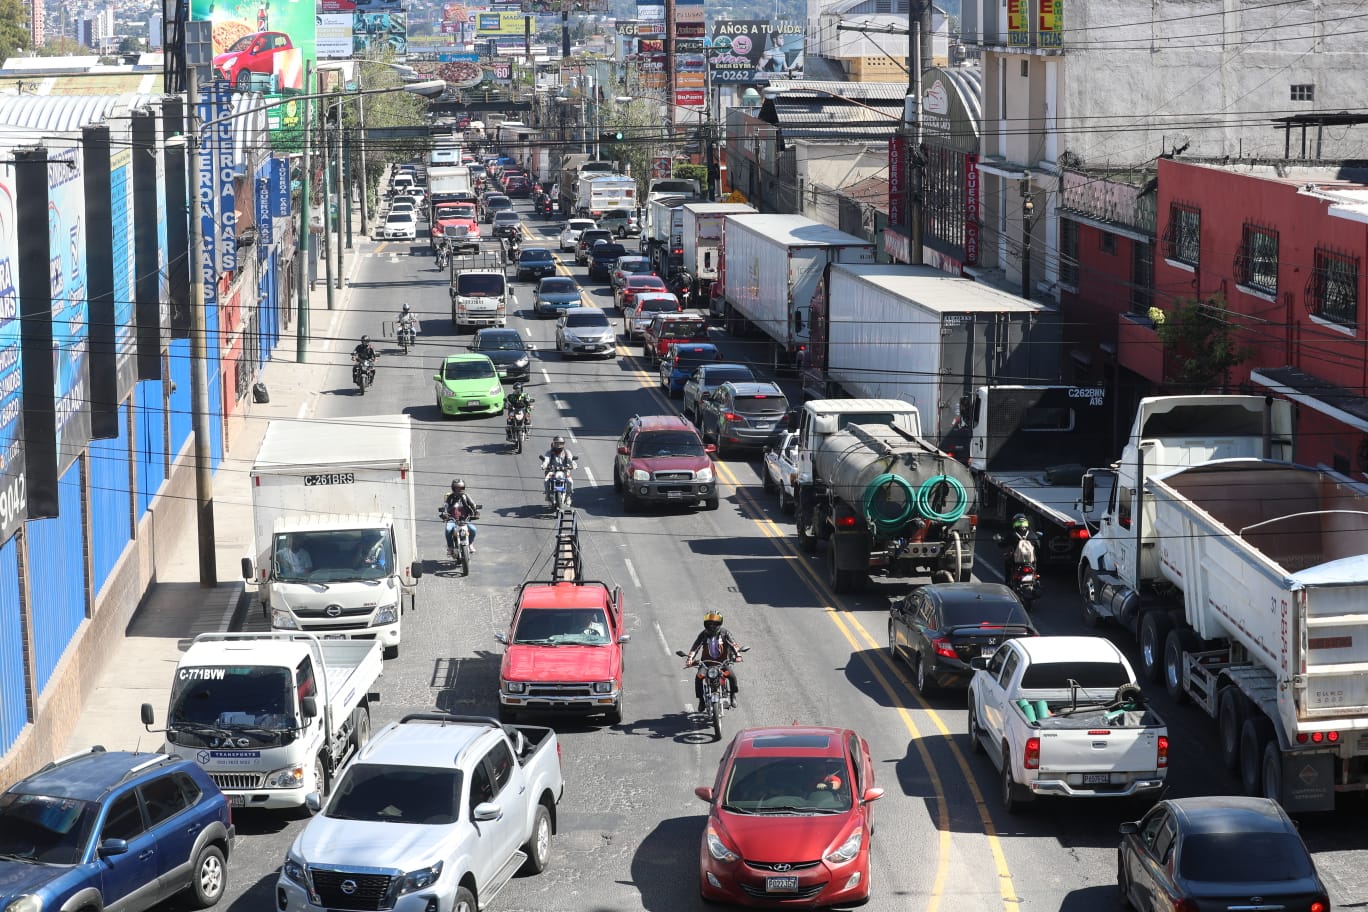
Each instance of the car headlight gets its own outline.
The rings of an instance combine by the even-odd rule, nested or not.
[[[640,469],[636,469],[632,471],[632,480],[635,482],[646,482],[650,480],[650,474],[648,471]]]
[[[827,862],[833,864],[843,864],[849,862],[857,856],[862,844],[862,829],[857,828],[836,850],[824,857]]]
[[[603,681],[601,682],[594,682],[592,685],[592,691],[597,694],[608,694],[612,692],[613,688],[613,681]]]
[[[301,788],[304,783],[304,768],[300,766],[273,771],[266,777],[264,785],[268,788]]]
[[[522,694],[526,692],[527,688],[527,683],[518,681],[503,681],[504,688],[508,693],[515,694]]]
[[[298,629],[298,625],[293,616],[287,609],[273,609],[272,612],[271,624],[274,629]]]
[[[23,894],[16,898],[6,906],[5,912],[41,912],[43,905],[42,899],[38,896],[33,894]]]
[[[529,358],[525,356],[521,356],[515,363],[515,366],[520,367],[524,367],[529,365]]]
[[[712,482],[714,475],[712,468],[704,468],[696,472],[695,476],[695,480],[699,482]]]
[[[709,827],[706,832],[706,838],[708,849],[714,859],[724,862],[733,862],[739,860],[739,855],[731,850],[721,839],[713,828]]]
[[[492,396],[499,394],[502,388],[500,384],[496,383],[487,391],[487,395]]]
[[[441,392],[442,398],[455,398],[458,394],[457,392],[444,387]]]
[[[299,861],[293,857],[287,856],[281,870],[283,875],[289,880],[307,888],[309,886],[306,871],[304,865]]]
[[[443,866],[443,862],[439,861],[432,866],[404,874],[400,880],[399,893],[403,894],[427,888],[435,884],[440,877]]]
[[[563,337],[566,342],[572,342],[577,343],[581,340],[577,333],[568,332],[563,332]]]
[[[378,609],[371,623],[371,626],[378,626],[398,623],[398,617],[397,606],[393,605],[389,605]]]

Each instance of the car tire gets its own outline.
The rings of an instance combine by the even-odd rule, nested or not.
[[[613,483],[614,491],[620,494],[623,492],[624,486],[622,479],[616,471],[614,471],[613,478]]]
[[[927,696],[931,694],[937,689],[934,680],[927,675],[924,658],[917,654],[912,664],[914,686],[920,695]]]
[[[225,891],[227,883],[227,870],[224,854],[217,845],[207,845],[201,849],[195,859],[191,872],[192,880],[186,892],[190,897],[192,907],[198,909],[210,908],[218,904]]]
[[[785,485],[779,489],[779,504],[781,512],[787,515],[793,515],[796,510],[796,501],[791,492]]]
[[[459,886],[456,890],[452,903],[451,912],[480,912],[474,897],[468,889],[463,886]]]
[[[887,629],[888,635],[888,651],[890,660],[896,663],[901,657],[900,651],[896,644],[895,628],[893,623],[890,619]]]
[[[970,742],[969,746],[971,754],[985,754],[985,747],[982,740],[982,731],[978,723],[976,707],[971,699],[968,708],[968,715],[967,726]]]
[[[714,511],[720,508],[720,499],[716,497],[705,499],[703,508],[708,511]]]
[[[762,476],[762,489],[767,493],[772,494],[779,490],[777,485],[769,474],[768,467],[766,467]]]
[[[1025,806],[1030,800],[1030,793],[1015,782],[1012,775],[1012,765],[1010,749],[1006,742],[1002,742],[1001,749],[1002,770],[1001,774],[1002,792],[1001,798],[1003,809],[1009,814],[1019,814],[1025,810]]]
[[[623,718],[623,698],[620,693],[618,700],[610,710],[605,715],[606,723],[611,726],[616,726],[622,724]]]
[[[526,860],[522,867],[524,874],[541,874],[549,864],[551,849],[552,829],[550,813],[544,804],[539,804],[535,813],[530,838],[523,848],[527,856]]]

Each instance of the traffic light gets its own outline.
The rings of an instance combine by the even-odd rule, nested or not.
[[[620,142],[625,139],[624,131],[620,130],[614,131],[604,131],[599,134],[599,140],[600,144],[607,144]]]

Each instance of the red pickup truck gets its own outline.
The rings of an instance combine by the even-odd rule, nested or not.
[[[643,356],[652,367],[665,356],[671,345],[678,343],[709,342],[708,321],[702,315],[665,312],[656,314],[642,332],[643,340]]]
[[[620,724],[623,717],[623,647],[631,637],[622,631],[622,591],[597,581],[567,581],[563,582],[527,582],[522,585],[508,632],[495,635],[506,647],[500,667],[499,720],[511,723],[524,713],[604,715],[610,725]]]

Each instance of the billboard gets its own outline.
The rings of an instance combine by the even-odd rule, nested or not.
[[[605,13],[611,9],[611,0],[521,0],[521,11],[530,14],[559,14],[566,10],[572,13],[581,13],[588,12]]]
[[[136,381],[136,321],[134,312],[136,267],[134,241],[136,226],[134,218],[132,165],[133,155],[131,149],[112,146],[110,157],[110,186],[113,247],[112,251],[115,346],[118,379],[117,390],[120,398]]]
[[[369,56],[382,53],[387,48],[400,58],[407,54],[407,12],[360,12],[355,14],[353,29],[353,54],[357,56]]]
[[[481,12],[476,14],[476,27],[477,35],[482,36],[512,35],[521,36],[526,32],[524,23],[526,18],[522,12]]]
[[[21,327],[17,281],[18,262],[15,169],[9,154],[0,158],[0,541],[8,541],[27,518],[22,418]]]
[[[706,92],[702,89],[677,89],[675,92],[675,105],[687,108],[700,108],[704,106],[706,102]]]
[[[355,14],[344,12],[319,13],[316,17],[316,48],[319,59],[347,59],[352,56],[353,46],[353,30]]]
[[[675,53],[675,88],[692,89],[702,89],[706,87],[707,78],[706,73],[707,64],[705,56],[701,53]]]
[[[753,84],[764,81],[771,75],[800,78],[803,73],[805,38],[805,24],[800,22],[774,22],[767,20],[734,20],[715,22],[710,57],[713,84]]]
[[[48,219],[51,272],[58,473],[64,473],[90,441],[86,362],[88,322],[85,247],[85,206],[81,156],[76,148],[50,148],[48,163]]]

